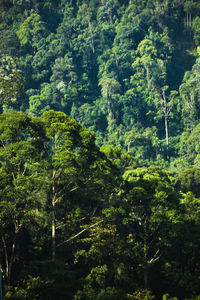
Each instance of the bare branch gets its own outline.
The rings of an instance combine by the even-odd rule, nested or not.
[[[161,252],[159,255],[160,249],[158,249],[152,258],[152,260],[151,258],[148,262],[148,264],[152,264],[156,262],[158,260],[159,260],[162,254]]]
[[[68,239],[61,243],[56,246],[57,247],[58,247],[74,239],[83,233],[91,228],[92,228],[98,225],[104,221],[105,220],[103,220],[96,222],[97,223],[91,225],[86,228],[85,228],[78,233]]]

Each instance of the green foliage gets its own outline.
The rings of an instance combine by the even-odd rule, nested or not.
[[[45,151],[44,146],[44,130],[41,122],[37,120],[33,120],[19,112],[14,112],[1,115],[0,130],[0,167],[1,189],[0,193],[1,199],[0,203],[1,209],[0,217],[1,221],[1,234],[2,238],[1,242],[3,251],[1,252],[2,258],[1,262],[4,276],[7,285],[10,285],[13,271],[13,264],[16,259],[15,249],[17,245],[19,235],[26,228],[30,228],[31,224],[39,222],[41,216],[36,212],[42,205],[38,198],[38,194],[42,184],[39,180],[39,164]]]
[[[199,188],[200,182],[200,170],[196,168],[191,168],[193,169],[187,169],[180,173],[179,178],[178,178],[180,183],[180,187],[181,191],[186,192],[190,191],[198,197],[200,196]]]
[[[199,124],[192,130],[191,134],[189,131],[185,131],[181,136],[180,141],[180,145],[179,154],[184,158],[185,162],[185,166],[193,166],[199,167],[199,130],[200,126]]]
[[[199,217],[198,180],[199,170],[193,168],[182,173],[176,181],[166,172],[155,166],[138,168],[133,158],[118,147],[104,146],[100,150],[95,144],[95,136],[64,113],[51,110],[43,113],[40,119],[27,116],[20,112],[3,113],[0,117],[0,177],[1,261],[5,299],[51,299],[67,297],[73,299],[154,299],[154,295],[161,295],[166,288],[161,288],[158,293],[156,283],[167,286],[170,294],[182,297],[179,287],[189,295],[194,289],[198,296],[199,252]],[[179,269],[184,267],[186,274],[179,276]],[[177,288],[170,288],[175,279],[177,283]],[[190,268],[195,265],[195,270]]]
[[[24,85],[23,79],[22,72],[16,62],[13,58],[13,57],[6,55],[2,55],[0,59],[1,59],[0,64],[0,104],[9,105],[16,104],[14,103],[18,101],[21,96],[21,92]]]
[[[180,95],[183,101],[183,107],[182,111],[184,118],[184,123],[185,121],[187,127],[191,130],[195,127],[194,126],[198,124],[199,120],[198,119],[199,111],[199,107],[198,94],[199,96],[198,82],[199,58],[197,58],[196,62],[192,68],[192,70],[185,73],[185,75],[183,79],[183,82],[180,87]]]
[[[192,23],[192,27],[194,34],[194,39],[197,46],[199,46],[200,44],[200,19],[198,15],[193,21]]]
[[[111,145],[105,145],[101,147],[100,150],[105,153],[108,158],[112,161],[114,165],[116,165],[119,170],[121,170],[121,171],[122,176],[124,172],[128,167],[132,166],[134,166],[136,167],[137,165],[132,156],[128,154],[120,148],[118,147],[114,147]]]
[[[199,295],[199,171],[199,119],[200,113],[199,76],[200,10],[199,1],[105,0],[54,1],[36,0],[0,0],[0,31],[1,37],[0,62],[0,103],[3,113],[0,117],[0,236],[0,258],[3,272],[4,293],[8,299],[151,299],[155,294],[155,299],[175,297],[182,299]],[[176,180],[158,167],[163,167],[178,175]],[[19,108],[31,116],[16,112],[4,113]],[[53,259],[47,262],[52,253]]]
[[[176,145],[170,143],[170,139],[177,140],[186,127],[190,126],[193,119],[198,125],[198,84],[194,85],[194,76],[197,83],[199,82],[194,70],[182,80],[185,72],[191,69],[195,58],[187,53],[198,53],[194,47],[193,40],[198,47],[199,7],[198,2],[185,1],[179,2],[159,1],[155,2],[148,0],[140,2],[134,0],[130,2],[117,0],[111,1],[81,1],[77,4],[73,1],[65,3],[60,0],[55,1],[31,1],[13,1],[8,4],[2,3],[2,11],[0,17],[4,39],[4,53],[17,55],[23,63],[23,70],[27,79],[21,109],[26,110],[32,115],[39,116],[45,111],[51,109],[62,111],[96,132],[99,145],[112,143],[123,148],[127,148],[133,154],[140,152],[137,159],[143,165],[150,165],[152,160],[161,165],[170,165],[169,157],[178,158]],[[162,145],[165,137],[167,147],[154,147],[155,141],[155,136],[146,140],[143,136],[143,132],[156,130],[157,145]],[[136,130],[136,135],[142,135],[139,146],[130,144],[127,138],[132,130]],[[17,90],[16,85],[21,79],[12,82],[13,89]],[[180,87],[181,102],[175,94]],[[8,100],[8,92],[5,96],[5,104]],[[184,120],[180,120],[183,114]]]
[[[153,299],[155,298],[150,291],[146,290],[140,290],[135,292],[131,295],[128,295],[128,299],[140,299],[144,300],[149,299]]]
[[[19,29],[17,32],[21,45],[24,46],[33,47],[37,45],[43,36],[45,32],[45,24],[41,19],[40,15],[33,13],[21,24]]]
[[[170,295],[168,294],[163,295],[163,298],[161,299],[166,300],[178,300],[178,298],[176,297],[170,297]]]

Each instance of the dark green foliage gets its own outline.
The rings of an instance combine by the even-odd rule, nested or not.
[[[20,112],[4,113],[0,115],[0,192],[1,248],[0,253],[3,281],[3,293],[5,299],[65,299],[125,299],[158,299],[167,291],[181,299],[187,296],[200,294],[198,279],[200,270],[199,261],[199,237],[200,225],[199,194],[199,170],[195,168],[183,171],[177,180],[161,169],[155,166],[138,168],[134,158],[118,147],[105,146],[100,149],[95,145],[95,135],[63,113],[51,110],[43,113],[41,118],[29,117]]]
[[[200,184],[200,170],[196,168],[191,168],[193,169],[187,169],[181,173],[180,172],[179,178],[180,190],[184,192],[192,192],[196,197],[200,197],[200,192],[199,188]]]
[[[12,0],[0,0],[0,34],[1,38],[0,57],[0,118],[0,261],[2,269],[4,299],[35,299],[39,300],[54,299],[90,300],[170,299],[198,299],[200,271],[199,256],[200,216],[199,212],[200,182],[200,122],[200,5],[198,0],[128,0]],[[161,168],[169,170],[176,174],[174,178]],[[13,108],[24,112],[15,112]]]

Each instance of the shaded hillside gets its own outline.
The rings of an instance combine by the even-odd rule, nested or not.
[[[179,158],[179,146],[180,135],[187,130],[191,130],[188,126],[188,114],[190,109],[187,104],[188,97],[179,92],[185,72],[191,70],[199,54],[197,50],[200,39],[200,23],[199,19],[200,9],[198,1],[156,1],[149,0],[139,1],[135,0],[129,1],[108,0],[104,1],[95,0],[91,1],[1,1],[1,15],[2,53],[6,53],[16,57],[20,62],[20,66],[26,78],[26,82],[23,93],[18,103],[18,108],[35,116],[39,116],[48,109],[63,111],[91,130],[96,132],[98,145],[107,144],[119,145],[127,150],[142,164],[147,165],[152,162],[165,166],[170,164],[169,157],[173,160]],[[198,95],[193,101],[195,125],[199,123],[198,104]],[[196,82],[193,86],[194,94],[199,94]]]

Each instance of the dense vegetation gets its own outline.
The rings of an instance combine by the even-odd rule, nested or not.
[[[197,299],[200,294],[200,251],[199,247],[200,229],[200,153],[199,149],[200,135],[200,2],[195,0],[48,0],[0,0],[0,32],[1,36],[0,59],[0,244],[0,258],[4,299],[71,300],[186,299]]]

